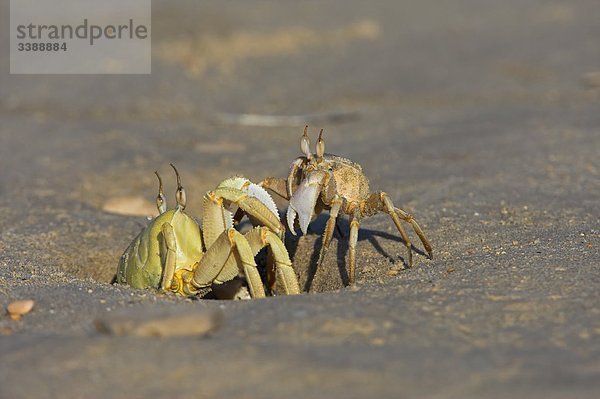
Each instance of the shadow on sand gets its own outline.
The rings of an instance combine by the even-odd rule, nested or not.
[[[311,223],[308,229],[308,234],[319,234],[319,238],[315,240],[309,266],[307,279],[303,289],[306,293],[310,291],[315,276],[317,271],[317,264],[323,240],[323,234],[327,221],[329,217],[328,213],[322,213],[315,218]],[[338,239],[337,252],[337,264],[341,279],[345,286],[349,285],[349,277],[346,265],[346,257],[349,247],[349,232],[350,228],[348,219],[342,216],[337,219],[336,231],[334,233],[334,238]],[[358,242],[366,240],[370,242],[378,253],[393,262],[395,261],[394,257],[387,252],[383,248],[379,243],[377,238],[381,238],[394,241],[405,244],[401,236],[375,230],[367,229],[360,227],[358,235]],[[299,235],[295,236],[286,231],[285,244],[291,258],[293,261],[299,242]],[[423,256],[428,256],[425,252],[411,244],[411,249],[416,253]],[[404,257],[400,257],[402,262],[406,267],[406,262]]]

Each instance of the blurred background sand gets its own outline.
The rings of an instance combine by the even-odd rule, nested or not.
[[[600,304],[598,297],[600,167],[599,148],[600,3],[590,0],[565,2],[421,1],[235,1],[154,1],[152,28],[152,75],[30,76],[8,75],[8,40],[0,41],[0,296],[3,305],[20,298],[35,298],[36,308],[17,323],[1,317],[0,396],[5,397],[346,397],[597,397],[600,387]],[[403,270],[404,247],[386,215],[365,219],[358,239],[358,289],[345,289],[347,240],[336,234],[324,269],[312,268],[326,217],[317,218],[308,237],[286,239],[301,281],[312,294],[248,302],[190,301],[109,284],[123,249],[147,222],[156,192],[154,170],[160,170],[172,203],[175,185],[168,163],[176,163],[188,193],[189,213],[201,218],[201,196],[225,177],[240,173],[256,181],[270,175],[285,176],[290,161],[300,154],[299,141],[304,123],[310,123],[313,136],[324,127],[327,150],[362,164],[374,190],[386,190],[398,206],[414,214],[434,246],[434,261],[417,254],[414,269]],[[152,340],[97,335],[92,321],[117,309],[134,312],[157,306],[177,310],[202,307],[224,310],[223,326],[209,338]],[[7,1],[1,7],[2,25],[9,26]],[[347,233],[346,218],[339,225]]]

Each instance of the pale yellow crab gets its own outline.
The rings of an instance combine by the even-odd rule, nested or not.
[[[329,210],[329,217],[324,234],[317,267],[322,264],[330,244],[339,213],[350,215],[350,227],[349,250],[350,260],[349,281],[352,285],[355,280],[356,256],[356,247],[361,219],[383,212],[389,215],[401,236],[407,248],[407,265],[412,267],[412,257],[411,242],[401,224],[401,220],[409,223],[421,241],[431,260],[432,257],[432,247],[416,220],[404,210],[395,207],[388,194],[382,191],[370,193],[369,182],[360,165],[348,159],[335,155],[325,153],[325,145],[321,129],[316,146],[316,154],[311,153],[309,139],[306,125],[301,141],[301,149],[304,155],[296,159],[291,163],[289,175],[286,180],[272,177],[262,180],[261,185],[289,201],[287,220],[290,231],[295,235],[294,224],[297,216],[301,231],[305,234],[312,219],[324,209]]]
[[[195,295],[200,289],[228,282],[240,275],[245,276],[251,298],[265,297],[265,290],[254,257],[263,248],[268,246],[273,260],[277,293],[289,295],[300,293],[298,281],[287,251],[281,240],[284,229],[274,202],[264,189],[240,176],[231,177],[220,183],[217,188],[204,196],[204,215],[201,229],[195,220],[185,212],[186,197],[177,169],[172,165],[177,177],[176,207],[168,211],[159,174],[155,172],[159,180],[159,193],[156,200],[159,214],[132,242],[121,257],[117,270],[116,282],[138,288],[155,288],[188,296]],[[233,212],[237,207],[251,217],[258,225],[243,235],[233,227]]]

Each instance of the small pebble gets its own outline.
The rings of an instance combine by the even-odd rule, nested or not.
[[[24,315],[30,312],[34,305],[34,301],[30,299],[26,299],[28,300],[23,300],[15,301],[11,303],[7,306],[7,311],[12,320],[18,320]]]

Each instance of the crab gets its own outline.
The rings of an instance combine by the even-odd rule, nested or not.
[[[388,194],[382,191],[370,193],[369,182],[360,165],[348,159],[335,155],[325,153],[325,145],[322,128],[317,141],[315,154],[310,153],[310,140],[307,133],[307,125],[301,138],[301,149],[304,155],[297,158],[291,163],[287,179],[268,177],[259,184],[289,201],[287,213],[287,223],[291,232],[295,235],[294,223],[297,216],[301,231],[305,235],[312,219],[324,210],[329,210],[329,218],[327,222],[316,268],[321,266],[327,253],[340,213],[350,215],[349,258],[350,268],[348,278],[351,285],[355,284],[356,256],[356,247],[361,219],[383,212],[389,215],[401,236],[407,250],[407,266],[412,268],[412,245],[400,221],[409,223],[421,241],[430,259],[434,258],[432,247],[416,220],[407,212],[394,206]]]
[[[156,203],[159,213],[136,237],[121,256],[116,275],[116,282],[138,288],[153,288],[192,297],[201,289],[212,286],[213,290],[241,274],[246,278],[249,294],[253,298],[265,297],[265,290],[254,257],[262,248],[269,246],[270,258],[274,263],[273,278],[280,294],[292,295],[300,293],[298,281],[287,251],[281,239],[285,229],[280,220],[276,205],[268,193],[261,187],[240,176],[231,177],[220,183],[216,189],[205,194],[203,204],[204,216],[201,229],[197,222],[185,212],[186,195],[177,169],[171,164],[177,177],[176,206],[168,211],[160,176],[156,171],[159,187]],[[233,212],[236,208],[242,210],[257,226],[243,234],[234,228]]]

